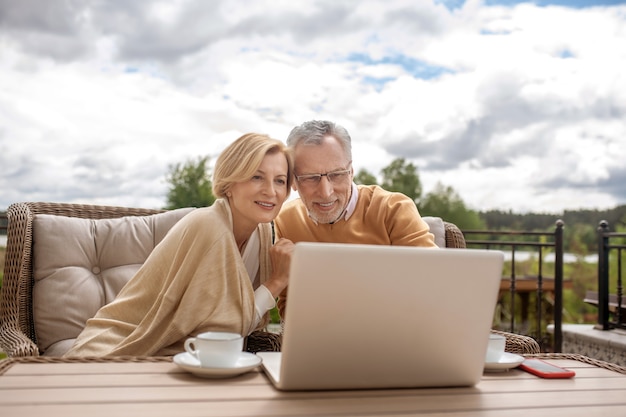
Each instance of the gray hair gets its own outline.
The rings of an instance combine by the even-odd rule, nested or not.
[[[300,144],[311,145],[320,145],[325,136],[332,136],[337,139],[340,143],[349,160],[352,160],[351,145],[351,138],[347,130],[341,126],[329,121],[312,120],[304,123],[299,126],[294,127],[287,138],[287,145],[293,149]]]

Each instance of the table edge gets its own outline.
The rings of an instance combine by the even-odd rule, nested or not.
[[[0,377],[15,364],[22,363],[123,363],[172,362],[173,356],[127,356],[105,357],[55,357],[33,356],[27,356],[23,357],[11,357],[0,360]],[[626,375],[626,368],[617,364],[612,363],[588,357],[580,354],[566,353],[539,353],[537,354],[525,354],[524,357],[529,358],[564,360],[569,359],[592,365]]]
[[[34,356],[26,356],[22,357],[11,357],[0,360],[0,376],[2,375],[14,365],[22,363],[49,363],[47,364],[56,363],[143,363],[172,362],[173,358],[172,356],[126,356],[104,357],[56,357]]]

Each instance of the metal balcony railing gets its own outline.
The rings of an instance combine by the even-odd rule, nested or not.
[[[608,222],[602,220],[597,228],[598,238],[598,291],[594,298],[594,293],[588,292],[585,301],[598,305],[598,323],[596,327],[602,330],[608,330],[616,328],[626,329],[626,303],[623,296],[622,262],[624,257],[626,246],[626,233],[610,232]]]
[[[557,220],[553,232],[500,231],[486,230],[462,230],[468,248],[501,250],[507,255],[501,287],[501,294],[498,313],[503,320],[501,330],[528,335],[536,339],[541,347],[542,351],[560,352],[562,348],[563,273],[563,220]],[[528,259],[520,260],[523,253],[526,258],[537,260],[536,270],[520,274],[521,264]],[[554,330],[552,334],[547,331],[548,324],[553,324]],[[530,311],[534,305],[534,317],[530,318]],[[552,277],[546,276],[546,272],[551,269]]]

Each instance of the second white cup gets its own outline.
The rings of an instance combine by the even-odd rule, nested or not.
[[[236,363],[240,356],[243,348],[243,338],[240,334],[224,332],[206,332],[187,339],[184,344],[185,350],[199,360],[202,366],[208,368],[224,368],[233,367]]]
[[[503,355],[505,350],[506,338],[501,335],[491,333],[489,336],[489,340],[485,360],[486,363],[497,363]]]

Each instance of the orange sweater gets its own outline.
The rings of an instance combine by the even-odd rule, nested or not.
[[[305,206],[299,198],[285,204],[275,221],[276,237],[291,239],[294,243],[299,241],[374,244],[431,247],[436,248],[434,237],[425,221],[421,218],[413,201],[404,194],[387,191],[378,186],[372,185],[358,185],[358,200],[354,211],[348,220],[340,220],[333,224],[317,224],[310,219]],[[282,316],[286,303],[286,289],[279,298],[278,306]]]

